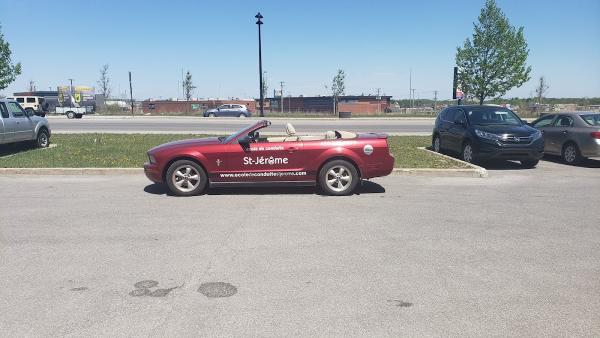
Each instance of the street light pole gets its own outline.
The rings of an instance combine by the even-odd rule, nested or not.
[[[260,99],[259,103],[260,111],[260,117],[264,117],[263,104],[264,97],[263,94],[263,81],[262,62],[261,39],[261,25],[264,23],[260,20],[264,17],[262,16],[259,11],[255,17],[257,19],[256,24],[258,25],[258,29],[259,51],[259,81]]]
[[[72,108],[72,100],[74,99],[73,92],[73,79],[69,79],[70,81],[69,96],[69,107]]]

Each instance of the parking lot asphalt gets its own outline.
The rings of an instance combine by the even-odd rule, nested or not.
[[[358,195],[326,198],[307,188],[273,189],[220,189],[190,199],[168,196],[165,189],[137,176],[0,176],[0,258],[0,336],[484,336],[600,336],[600,227],[597,198],[600,188],[600,166],[592,160],[583,167],[569,167],[553,161],[542,161],[537,169],[525,170],[509,163],[491,166],[490,178],[446,178],[389,176],[366,183]]]

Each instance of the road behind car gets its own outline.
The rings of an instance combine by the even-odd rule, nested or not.
[[[600,188],[600,171],[596,168],[573,167],[542,160],[537,169],[521,169],[517,165],[493,169],[489,179],[391,176],[366,184],[360,194],[339,199],[315,195],[313,189],[215,189],[209,195],[183,199],[165,195],[165,189],[148,183],[143,176],[8,176],[0,177],[2,203],[0,281],[0,336],[46,335],[121,336],[185,336],[201,334],[208,336],[286,336],[290,335],[323,336],[482,336],[492,332],[509,336],[600,336],[600,285],[598,277],[600,234],[592,197]],[[208,298],[197,291],[206,282],[226,282],[237,288],[231,297]],[[147,286],[159,283],[143,295],[138,286]]]

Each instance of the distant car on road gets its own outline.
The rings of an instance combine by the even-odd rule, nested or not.
[[[531,127],[524,122],[514,113],[509,109],[498,106],[471,105],[448,107],[439,113],[436,119],[432,137],[432,148],[437,152],[444,150],[459,153],[462,160],[468,162],[497,159],[520,161],[523,167],[532,168],[536,166],[543,155],[544,141],[541,132]]]
[[[48,147],[50,142],[50,127],[46,118],[40,116],[36,116],[30,111],[25,111],[15,100],[0,99],[0,144],[4,144],[27,141],[35,141],[38,147]]]
[[[245,105],[237,104],[224,104],[214,109],[210,109],[203,113],[203,117],[237,117],[244,118],[249,117],[252,115]]]
[[[215,137],[180,141],[163,144],[148,151],[149,162],[144,165],[145,174],[152,182],[165,183],[174,194],[184,196],[199,194],[208,186],[253,186],[260,185],[275,186],[279,185],[290,186],[320,185],[324,192],[331,195],[347,195],[353,193],[359,185],[361,180],[390,174],[393,170],[394,158],[389,151],[386,134],[329,131],[321,135],[298,135],[291,124],[286,124],[286,135],[281,137],[261,137],[258,131],[271,125],[269,121],[263,120],[244,128],[228,137]]]
[[[566,112],[564,113],[554,113],[545,115],[532,122],[530,125],[540,130],[543,134],[545,141],[544,153],[561,156],[565,163],[575,165],[579,163],[585,158],[600,158],[600,113],[586,112]]]

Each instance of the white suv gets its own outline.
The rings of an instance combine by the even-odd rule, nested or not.
[[[38,115],[43,116],[45,115],[44,108],[44,98],[36,96],[17,96],[13,97],[6,98],[9,100],[14,100],[19,103],[21,107],[31,115]]]

